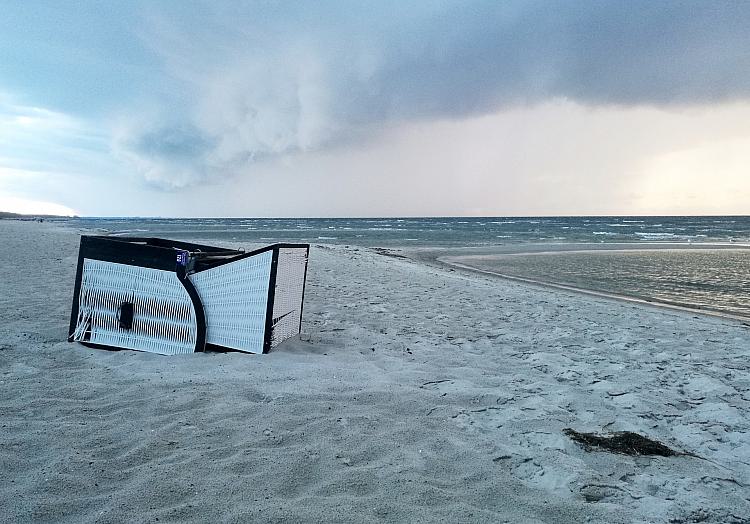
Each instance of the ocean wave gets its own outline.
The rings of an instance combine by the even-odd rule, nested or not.
[[[641,237],[646,238],[673,238],[676,236],[674,233],[664,232],[657,233],[643,232],[635,232],[634,234]]]
[[[150,231],[146,229],[129,229],[127,230],[120,230],[109,235],[112,236],[125,236],[134,233],[144,233]]]

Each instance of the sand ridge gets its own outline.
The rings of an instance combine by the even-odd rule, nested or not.
[[[100,351],[61,341],[66,334],[78,239],[75,233],[40,224],[0,220],[0,237],[4,244],[0,301],[0,411],[3,415],[0,437],[0,508],[8,522],[320,521],[411,522],[742,522],[750,512],[749,362],[750,331],[735,323],[679,312],[661,311],[437,268],[363,248],[320,245],[312,249],[302,335],[265,356],[208,353],[173,358],[128,351]],[[702,457],[636,458],[584,451],[561,432],[567,426],[584,431],[635,430]]]

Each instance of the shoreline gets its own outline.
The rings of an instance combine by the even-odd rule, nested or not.
[[[637,296],[584,288],[572,285],[512,275],[447,260],[461,256],[528,256],[548,256],[558,254],[572,254],[598,252],[617,252],[663,250],[738,250],[750,252],[750,244],[723,242],[646,241],[634,242],[564,243],[566,242],[502,244],[490,246],[456,246],[448,247],[399,245],[395,246],[378,246],[316,242],[308,240],[298,240],[314,246],[324,246],[330,248],[351,247],[370,250],[382,256],[392,256],[393,251],[403,251],[409,260],[429,266],[453,268],[546,289],[553,289],[626,303],[666,310],[700,315],[727,320],[750,328],[750,316],[736,315],[716,310],[704,309]],[[114,232],[104,229],[74,228],[66,224],[49,221],[47,225],[70,233],[109,236],[129,236],[130,233]],[[236,249],[244,246],[264,245],[268,242],[247,242],[217,239],[210,236],[197,236],[182,240],[208,244],[226,245]],[[5,220],[29,222],[25,219],[9,218]],[[445,254],[459,251],[461,255]]]
[[[503,279],[527,284],[544,288],[550,288],[603,298],[650,307],[660,308],[694,314],[704,315],[738,322],[750,328],[750,318],[712,310],[699,309],[677,304],[665,302],[654,299],[647,299],[639,297],[588,289],[569,285],[526,278],[474,267],[456,262],[451,262],[444,259],[449,257],[437,257],[436,261],[450,267],[460,268],[467,271],[495,276]]]
[[[605,252],[659,251],[666,250],[710,250],[719,249],[747,251],[750,256],[750,245],[714,243],[698,245],[694,243],[669,243],[662,242],[644,245],[639,243],[584,244],[531,244],[535,249],[528,249],[530,245],[505,245],[501,249],[490,247],[433,248],[415,248],[407,246],[385,249],[390,252],[397,251],[411,260],[437,267],[447,267],[484,275],[503,280],[516,282],[545,289],[553,289],[649,307],[724,319],[750,327],[750,317],[708,309],[701,309],[678,303],[672,303],[655,299],[585,288],[572,285],[508,274],[449,260],[453,258],[492,256],[553,256],[557,254],[571,254]],[[560,249],[548,249],[553,245]],[[516,246],[527,249],[516,250]]]
[[[750,317],[708,309],[701,309],[685,305],[637,296],[584,288],[572,285],[506,274],[446,260],[459,256],[512,256],[570,254],[598,252],[617,252],[663,250],[741,250],[750,252],[750,244],[723,242],[679,242],[657,241],[631,242],[571,243],[552,243],[501,244],[490,246],[464,246],[446,247],[424,246],[417,247],[406,245],[392,246],[348,245],[335,243],[331,244],[301,240],[310,244],[331,247],[352,247],[371,250],[385,256],[394,251],[402,251],[407,254],[407,258],[415,262],[429,265],[433,261],[435,265],[454,268],[547,289],[554,289],[644,306],[729,320],[750,328]],[[209,236],[197,236],[186,240],[199,243],[225,245],[236,248],[246,245],[266,245],[262,242],[241,242],[234,240],[215,239]],[[129,236],[130,233],[116,232],[102,229],[70,228],[63,224],[49,224],[72,232],[108,236]],[[446,255],[438,253],[461,251],[463,255]],[[467,255],[466,251],[479,251]],[[426,257],[421,253],[432,253]]]

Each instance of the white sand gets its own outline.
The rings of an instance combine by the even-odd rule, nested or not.
[[[76,234],[42,224],[0,221],[0,472],[0,520],[72,522],[419,521],[472,522],[750,522],[750,329],[735,322],[540,288],[389,257],[364,248],[319,247],[312,250],[302,337],[265,356],[230,353],[167,357],[129,351],[108,352],[65,342],[78,243]],[[582,450],[560,432],[566,426],[585,431],[634,430],[701,457],[637,458]]]

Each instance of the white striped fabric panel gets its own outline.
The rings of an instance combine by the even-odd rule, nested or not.
[[[272,255],[272,250],[225,264],[193,274],[189,277],[199,294],[205,313],[207,329],[205,342],[251,353],[262,353],[265,329],[265,321]]]
[[[91,319],[89,342],[99,344],[163,354],[194,353],[197,335],[196,317],[192,302],[186,290],[174,272],[95,260],[84,259],[79,306],[79,319]],[[133,329],[127,330],[119,328],[118,312],[120,305],[125,301],[134,303]]]

